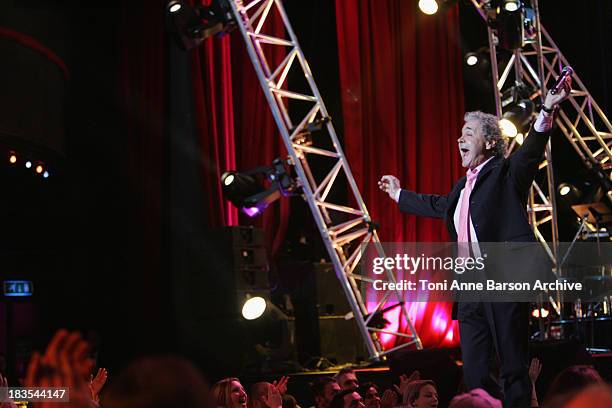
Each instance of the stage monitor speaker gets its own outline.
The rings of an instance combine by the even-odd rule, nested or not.
[[[269,268],[266,248],[263,244],[263,231],[249,227],[228,227],[208,230],[195,249],[194,259],[189,260],[190,266],[189,280],[186,287],[193,312],[201,318],[239,317],[242,305],[248,296],[262,296],[268,299],[270,291],[268,274]]]
[[[315,263],[315,270],[316,294],[317,308],[319,316],[343,316],[351,312],[351,308],[347,300],[339,281],[336,276],[332,263]]]
[[[319,316],[319,322],[320,344],[321,356],[337,364],[341,364],[354,363],[367,360],[369,358],[361,335],[354,319],[347,320],[342,316]]]

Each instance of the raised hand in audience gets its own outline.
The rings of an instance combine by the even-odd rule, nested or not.
[[[104,386],[107,380],[108,374],[107,370],[104,368],[99,368],[96,374],[96,376],[90,375],[89,389],[91,394],[92,399],[97,402],[99,401],[99,394],[101,390]]]
[[[414,381],[420,380],[421,376],[419,371],[415,370],[408,376],[404,374],[399,377],[400,380],[399,391],[401,395],[405,395],[404,394],[409,384]]]
[[[277,390],[280,394],[281,396],[285,394],[287,391],[287,385],[289,378],[288,376],[282,376],[278,381],[274,381],[272,384]]]
[[[50,342],[44,354],[34,353],[29,363],[25,380],[25,387],[68,387],[70,402],[63,405],[72,408],[90,408],[98,406],[92,399],[83,369],[87,364],[87,352],[89,347],[87,342],[83,340],[80,334],[76,332],[69,332],[65,330],[58,330]],[[40,402],[32,404],[34,408],[57,408],[57,402]]]
[[[0,408],[16,408],[16,406],[13,401],[1,402],[0,400]],[[8,387],[8,383],[7,378],[2,376],[2,374],[0,374],[0,388],[6,388]]]
[[[384,392],[381,399],[381,408],[391,408],[396,406],[399,405],[399,401],[398,394],[394,391],[390,389],[388,389],[384,391]]]

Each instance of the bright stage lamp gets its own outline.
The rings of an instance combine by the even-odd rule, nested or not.
[[[242,316],[247,320],[254,320],[262,316],[266,309],[266,300],[261,297],[258,296],[247,299],[243,305],[242,310]]]
[[[503,118],[499,121],[499,125],[503,136],[511,138],[513,138],[517,136],[518,132],[517,128],[514,123],[512,123],[509,119]]]
[[[182,4],[178,1],[172,1],[168,3],[168,11],[171,13],[175,13],[179,11],[182,7]]]
[[[419,1],[418,5],[420,10],[424,13],[428,15],[432,15],[436,13],[438,10],[438,4],[436,0],[419,0]]]
[[[559,192],[561,196],[566,196],[571,190],[571,189],[568,185],[564,185],[559,188]]]
[[[478,56],[475,54],[477,53],[468,53],[465,58],[466,64],[469,66],[475,66],[478,62]]]
[[[513,12],[519,9],[520,5],[520,1],[518,0],[506,0],[504,3],[504,9],[509,12]]]

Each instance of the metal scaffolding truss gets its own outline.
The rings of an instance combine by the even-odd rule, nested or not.
[[[249,55],[295,170],[302,193],[310,208],[346,297],[371,359],[376,360],[397,349],[409,346],[422,347],[420,340],[409,318],[403,293],[399,291],[389,291],[384,293],[373,310],[368,310],[365,301],[365,285],[374,281],[362,273],[359,268],[364,244],[374,245],[378,256],[385,256],[375,228],[355,181],[309,67],[280,0],[229,0],[236,23],[243,37]],[[374,318],[391,306],[402,307],[402,313],[407,323],[407,333],[390,331],[375,327]],[[391,349],[384,350],[379,339],[381,332],[404,338],[404,343]],[[270,21],[276,12],[282,21],[286,35],[281,38],[270,33]],[[270,65],[269,51],[274,47],[284,47],[286,57],[277,65]],[[348,205],[334,202],[335,191],[345,191],[348,185]],[[291,89],[287,79],[291,72],[297,83],[303,82],[306,86],[297,90]],[[384,276],[387,282],[397,282],[393,271],[387,270]],[[317,126],[321,131],[311,132]]]
[[[532,0],[532,5],[535,12],[535,35],[520,49],[516,50],[502,69],[498,68],[497,49],[497,36],[495,30],[488,25],[489,45],[497,114],[501,118],[503,89],[508,87],[508,79],[513,71],[515,82],[509,85],[526,84],[533,92],[529,99],[535,100],[546,93],[546,84],[558,77],[564,67],[570,65],[544,27],[540,24],[538,0]],[[612,165],[612,127],[609,120],[593,98],[575,71],[572,76],[573,88],[567,102],[561,106],[556,117],[556,123],[577,153],[588,167],[605,171],[607,179],[611,179]],[[530,194],[528,209],[532,226],[537,237],[544,246],[554,264],[558,264],[558,242],[555,191],[552,164],[552,156],[549,143],[547,147],[544,161],[540,164],[540,170],[546,173],[545,177],[541,177],[539,182],[534,182]],[[471,0],[482,17],[487,21],[487,13],[491,12],[489,0],[482,1]],[[544,228],[550,228],[549,241],[545,240]]]

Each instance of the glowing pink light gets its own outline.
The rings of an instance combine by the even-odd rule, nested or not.
[[[246,214],[251,217],[253,217],[259,214],[260,213],[260,209],[257,207],[251,207],[247,208],[243,208],[242,211]]]

